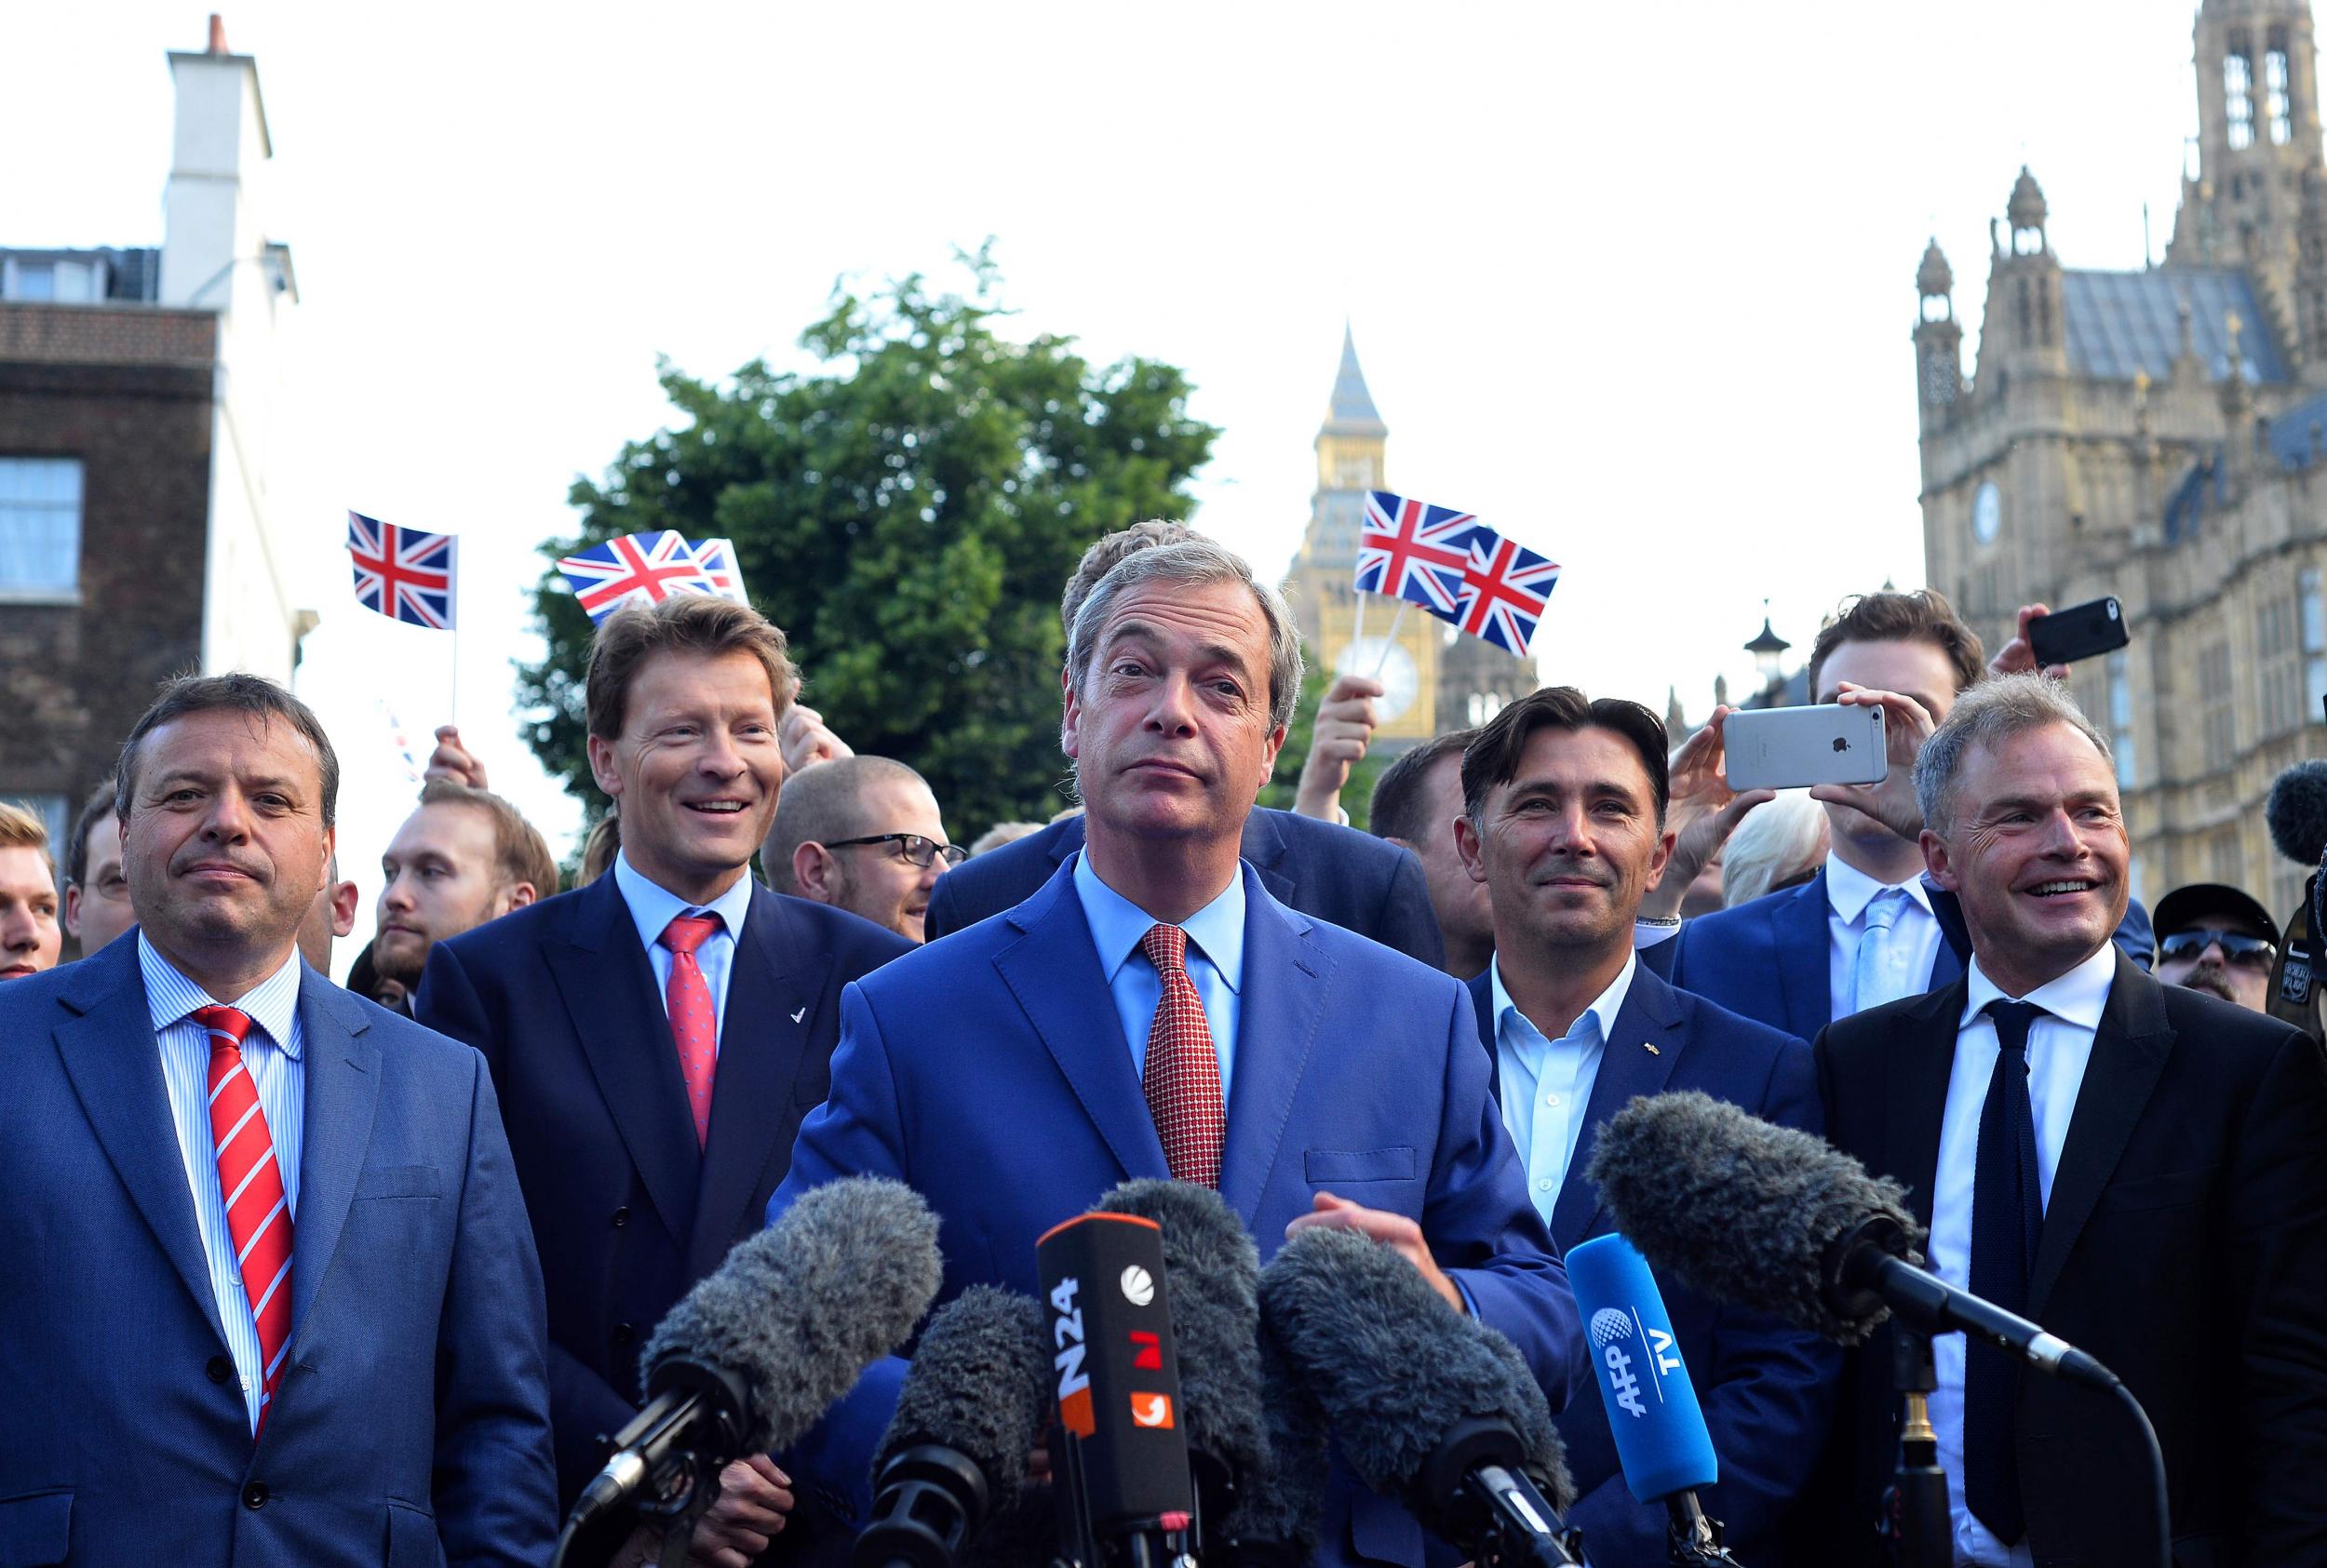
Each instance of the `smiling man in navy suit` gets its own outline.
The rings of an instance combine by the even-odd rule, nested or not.
[[[1471,984],[1481,1035],[1492,1055],[1502,1119],[1527,1167],[1528,1192],[1562,1253],[1613,1227],[1585,1171],[1601,1124],[1636,1096],[1686,1089],[1715,1094],[1767,1119],[1815,1132],[1822,1126],[1812,1059],[1804,1042],[1667,985],[1634,957],[1633,927],[1642,897],[1663,874],[1671,850],[1664,725],[1638,704],[1547,687],[1506,707],[1478,733],[1461,757],[1463,811],[1454,824],[1457,851],[1471,877],[1488,890],[1496,957]],[[1839,1356],[1814,1338],[1759,1314],[1718,1306],[1666,1280],[1661,1286],[1718,1457],[1721,1480],[1703,1498],[1741,1560],[1775,1565],[1775,1532],[1809,1479],[1829,1418]],[[1580,1495],[1570,1515],[1601,1568],[1661,1568],[1666,1560],[1666,1510],[1636,1502],[1626,1488],[1602,1400],[1585,1396],[1557,1417]]]

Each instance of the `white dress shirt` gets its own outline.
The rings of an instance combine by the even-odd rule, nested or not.
[[[1139,943],[1159,921],[1105,883],[1080,851],[1075,856],[1074,883],[1137,1072],[1144,1083],[1144,1058],[1164,990],[1161,973],[1139,951]],[[1224,1108],[1231,1092],[1243,972],[1243,942],[1246,905],[1240,864],[1239,873],[1219,895],[1179,925],[1189,937],[1184,964],[1201,1000],[1217,1055]]]
[[[223,1004],[236,1008],[254,1021],[241,1050],[273,1145],[289,1213],[296,1226],[303,1128],[303,1034],[298,1014],[301,960],[296,949],[279,970],[238,998],[214,998],[157,952],[141,930],[138,935],[139,958],[168,1097],[223,1335],[237,1374],[253,1431],[257,1430],[264,1383],[260,1343],[221,1191],[209,1110],[208,1031],[188,1015],[200,1007]]]
[[[1927,989],[1943,932],[1930,906],[1929,891],[1919,875],[1899,884],[1886,884],[1850,866],[1830,852],[1824,866],[1828,904],[1831,1019],[1839,1020],[1856,1012],[1856,976],[1860,945],[1867,930],[1866,909],[1877,895],[1893,887],[1905,893],[1908,901],[1900,910],[1889,934],[1891,967],[1906,978],[1899,996],[1919,995]]]
[[[735,946],[750,905],[754,881],[747,872],[724,893],[707,905],[690,905],[646,877],[630,864],[625,851],[618,852],[612,870],[618,890],[631,914],[653,972],[657,996],[667,1011],[667,991],[674,954],[659,940],[672,918],[684,914],[720,916],[722,927],[695,950],[696,962],[710,993],[715,1017],[715,1056],[723,1030],[724,1011]]]
[[[2054,1177],[2114,977],[2117,948],[2110,942],[2075,969],[2020,998],[2010,998],[1972,959],[1943,1115],[1928,1252],[1931,1272],[1955,1288],[1969,1291],[1974,1180],[1981,1118],[2000,1050],[1993,1022],[1983,1012],[1995,999],[2024,1000],[2047,1011],[2031,1025],[2027,1044],[2029,1082],[2041,1197],[2048,1209]],[[1957,1562],[1980,1568],[2030,1568],[2032,1558],[2026,1541],[2008,1549],[1970,1512],[1963,1496],[1963,1397],[1967,1339],[1961,1334],[1944,1334],[1932,1340],[1936,1384],[1928,1405],[1938,1437],[1938,1459],[1948,1474]],[[1981,1346],[1979,1355],[2001,1354]]]
[[[1529,1197],[1548,1227],[1583,1127],[1583,1119],[1608,1040],[1636,970],[1637,958],[1630,954],[1615,980],[1573,1023],[1559,1040],[1551,1040],[1514,1005],[1501,979],[1499,958],[1489,967],[1501,1117],[1526,1168]]]

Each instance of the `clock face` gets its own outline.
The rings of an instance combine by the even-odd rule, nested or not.
[[[1335,663],[1336,676],[1355,674],[1379,679],[1386,689],[1384,697],[1376,701],[1377,718],[1381,725],[1392,723],[1411,708],[1419,693],[1419,672],[1407,649],[1379,637],[1368,637],[1345,644]]]
[[[1971,516],[1972,531],[1977,542],[1984,544],[1993,543],[1997,536],[2000,527],[2000,493],[1996,483],[1991,480],[1983,482],[1975,494]]]

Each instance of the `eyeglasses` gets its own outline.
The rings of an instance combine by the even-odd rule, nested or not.
[[[888,833],[827,842],[827,849],[894,844],[895,855],[917,868],[926,869],[941,855],[948,867],[958,865],[969,857],[967,850],[957,844],[936,842],[923,836],[908,833]]]
[[[2159,952],[2161,960],[2197,959],[2210,945],[2219,944],[2229,966],[2266,971],[2275,961],[2277,950],[2274,945],[2261,938],[2213,929],[2193,929],[2177,931],[2160,940]]]

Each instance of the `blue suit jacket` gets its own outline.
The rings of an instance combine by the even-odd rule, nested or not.
[[[1277,903],[1368,938],[1436,968],[1445,962],[1443,940],[1419,863],[1408,851],[1370,835],[1283,811],[1256,807],[1247,817],[1239,851]],[[1019,905],[1035,894],[1084,843],[1084,824],[1080,814],[1050,824],[1040,832],[975,857],[937,879],[926,914],[926,933],[932,941]]]
[[[1702,1496],[1708,1513],[1725,1522],[1731,1549],[1757,1568],[1780,1568],[1776,1529],[1812,1476],[1831,1419],[1841,1362],[1839,1350],[1766,1314],[1719,1305],[1667,1278],[1657,1281],[1709,1427],[1722,1480]],[[1601,1126],[1637,1096],[1690,1089],[1711,1094],[1768,1120],[1816,1133],[1823,1129],[1813,1058],[1806,1043],[1670,986],[1641,965],[1614,1022],[1550,1229],[1560,1252],[1616,1229],[1594,1185],[1584,1177]],[[1595,1568],[1661,1568],[1666,1560],[1667,1510],[1636,1502],[1625,1485],[1604,1403],[1595,1392],[1580,1395],[1556,1419],[1580,1495],[1568,1521],[1580,1527]],[[1493,1060],[1495,1031],[1489,974],[1470,982],[1481,1036]]]
[[[1675,985],[1803,1039],[1811,1039],[1832,1021],[1827,879],[1823,869],[1808,882],[1687,921],[1677,935],[1641,951],[1642,961]],[[1971,946],[1957,897],[1926,879],[1925,885],[1943,934],[1925,989],[1942,988],[1962,978]],[[2154,941],[2148,914],[2134,899],[2115,936],[2119,946],[2145,972],[2152,962]]]
[[[907,958],[847,989],[830,1099],[806,1120],[771,1220],[805,1191],[841,1176],[869,1172],[908,1182],[941,1217],[945,1299],[979,1281],[1036,1293],[1035,1240],[1126,1177],[1165,1177],[1165,1159],[1067,867],[1020,907]],[[1220,1191],[1250,1228],[1265,1259],[1282,1245],[1285,1226],[1323,1190],[1418,1219],[1438,1260],[1467,1290],[1482,1319],[1512,1338],[1557,1409],[1584,1373],[1576,1307],[1492,1099],[1467,997],[1450,977],[1276,903],[1247,865],[1244,982]],[[1410,1513],[1340,1479],[1328,1504],[1320,1562],[1422,1562],[1425,1535]],[[868,1461],[894,1400],[894,1366],[868,1378],[802,1460],[821,1481],[863,1496]]]
[[[550,1387],[561,1505],[568,1506],[605,1459],[595,1440],[621,1429],[639,1402],[639,1344],[693,1283],[715,1268],[735,1240],[757,1230],[766,1200],[784,1173],[800,1118],[825,1095],[843,985],[912,947],[900,936],[841,910],[755,888],[731,970],[706,1146],[698,1146],[664,1004],[635,923],[612,875],[577,891],[535,904],[433,947],[416,1002],[420,1021],[479,1048],[498,1088],[549,1292]]]
[[[0,1563],[113,1565],[540,1564],[556,1530],[545,1384],[543,1285],[489,1079],[478,1054],[303,972],[304,1112],[292,1273],[293,1323],[280,1386],[255,1449],[208,1274],[132,939],[71,965],[0,987]]]

